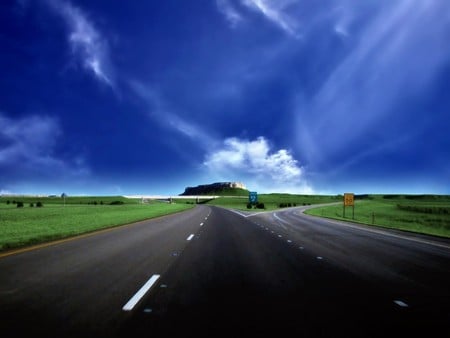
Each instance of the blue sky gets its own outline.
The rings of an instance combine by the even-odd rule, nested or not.
[[[204,0],[127,1],[7,0],[0,3],[0,192],[79,195],[154,194],[179,194],[188,186],[223,181],[243,181],[253,191],[332,194],[347,192],[364,193],[427,193],[450,194],[450,47],[450,2],[446,0],[388,0],[370,1],[348,0]]]

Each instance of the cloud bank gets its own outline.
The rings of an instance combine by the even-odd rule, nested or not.
[[[259,137],[253,141],[245,140],[233,137],[224,140],[221,146],[207,154],[203,164],[208,169],[212,176],[220,178],[243,177],[247,185],[270,192],[283,190],[293,192],[311,192],[312,190],[308,185],[303,177],[304,173],[303,167],[299,166],[298,162],[287,149],[281,149],[276,151],[272,151],[268,141],[263,137]]]

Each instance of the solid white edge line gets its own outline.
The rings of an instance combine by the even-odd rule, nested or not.
[[[122,310],[125,311],[131,311],[134,307],[139,301],[147,292],[154,284],[160,277],[161,276],[155,274],[147,281],[131,299],[123,306]]]
[[[190,241],[194,236],[194,234],[191,234],[187,239],[187,241]]]

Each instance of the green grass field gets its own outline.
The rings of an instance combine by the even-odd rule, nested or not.
[[[286,207],[298,206],[314,204],[328,203],[340,201],[341,197],[324,195],[304,195],[282,194],[260,194],[258,197],[258,202],[264,204],[264,209],[253,208],[251,209],[247,208],[248,196],[234,197],[221,197],[207,202],[206,204],[213,205],[242,210],[253,211],[275,210]]]
[[[194,207],[197,200],[174,199],[174,204],[156,202],[141,204],[141,200],[124,198],[120,196],[87,196],[85,197],[68,197],[64,200],[60,197],[0,197],[0,251],[11,249],[68,237],[182,211]],[[356,196],[355,217],[353,221],[351,207],[346,207],[346,218],[343,217],[342,195],[302,195],[280,194],[259,194],[258,202],[264,204],[264,209],[247,208],[248,196],[222,197],[201,203],[254,212],[281,209],[287,207],[339,202],[339,204],[310,209],[306,212],[312,215],[356,222],[372,225],[440,236],[450,238],[450,196],[418,195],[407,196],[385,195],[372,195]],[[23,202],[23,207],[17,208],[17,202]],[[43,207],[36,207],[38,202],[42,203]]]
[[[133,200],[120,197],[67,197],[65,206],[60,198],[9,198],[1,197],[0,202],[0,251],[60,239],[110,227],[121,225],[185,210],[193,207],[195,205],[176,203],[172,204],[155,202],[147,204],[140,204],[138,200]],[[23,202],[24,206],[19,209],[13,202]],[[36,208],[36,203],[40,201],[44,206]],[[124,204],[115,204],[119,201]],[[29,203],[34,204],[32,208]]]
[[[342,204],[315,208],[306,211],[307,214],[341,220],[353,221],[359,223],[384,227],[450,238],[450,196],[422,195],[368,195],[366,198],[356,201],[354,211],[354,221],[352,218],[352,207],[346,207],[346,218],[343,217],[343,208]]]

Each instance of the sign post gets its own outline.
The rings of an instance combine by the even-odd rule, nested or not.
[[[347,206],[352,206],[352,219],[354,219],[354,194],[352,193],[344,193],[343,214],[344,219],[345,217],[345,210]]]
[[[257,192],[249,192],[249,203],[253,204],[257,204],[258,200]]]

